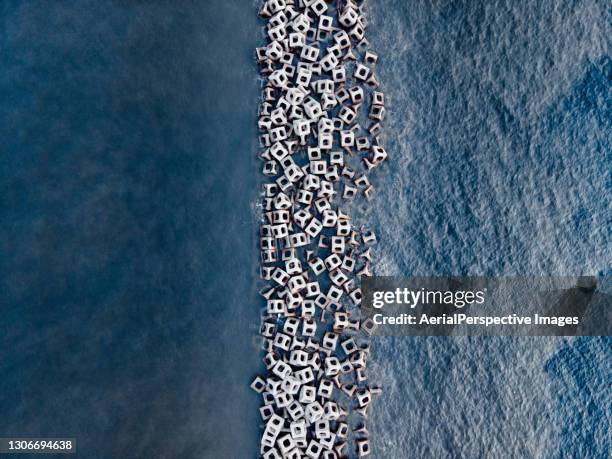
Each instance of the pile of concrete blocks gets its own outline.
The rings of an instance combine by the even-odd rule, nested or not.
[[[374,188],[367,174],[385,162],[387,154],[380,137],[385,113],[385,98],[376,76],[377,55],[370,50],[365,35],[364,2],[352,0],[265,0],[260,10],[268,40],[268,44],[255,50],[263,82],[262,99],[259,112],[260,154],[265,181],[262,192],[262,221],[260,229],[261,277],[266,284],[261,291],[266,303],[261,325],[266,374],[255,378],[251,386],[264,399],[260,411],[263,423],[260,458],[325,458],[363,457],[370,454],[369,434],[365,426],[372,397],[381,390],[368,384],[367,369],[369,339],[375,324],[360,317],[361,276],[371,276],[372,246],[377,241],[374,232],[355,223],[349,214],[350,201],[364,197],[367,201],[374,196]]]

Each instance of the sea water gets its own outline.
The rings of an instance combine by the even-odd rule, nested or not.
[[[258,267],[256,201],[258,168],[256,115],[259,93],[253,49],[262,38],[255,5],[248,1],[138,1],[83,0],[66,2],[14,1],[1,3],[0,71],[0,186],[0,328],[0,436],[77,437],[77,458],[253,458],[259,449],[259,400],[249,386],[261,360],[253,338],[259,318],[259,304],[253,291]]]
[[[379,232],[376,274],[432,275],[611,274],[612,259],[611,232],[612,76],[610,10],[603,1],[574,2],[406,2],[399,0],[381,0],[368,3],[369,40],[382,57],[377,69],[389,101],[385,137],[390,156],[385,172],[372,179],[378,191],[367,217]],[[610,452],[611,342],[608,338],[376,338],[373,343],[371,375],[387,392],[373,403],[370,423],[376,457],[525,457],[606,457]]]

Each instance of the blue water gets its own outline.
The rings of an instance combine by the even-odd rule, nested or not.
[[[256,123],[258,88],[252,48],[261,37],[255,9],[241,1],[78,1],[12,1],[1,3],[0,74],[0,304],[0,436],[77,436],[78,458],[188,458],[253,457],[258,448],[258,401],[248,386],[260,360],[249,333],[260,318],[252,288],[257,260],[256,221],[252,206],[257,198]]]
[[[261,363],[254,339],[261,303],[255,296],[258,167],[255,116],[259,91],[252,48],[264,41],[253,3],[234,0],[151,1],[85,0],[76,2],[6,1],[0,7],[3,32],[0,36],[0,292],[0,435],[77,436],[79,457],[233,458],[254,457],[258,448],[258,399],[247,387]],[[379,232],[376,271],[387,274],[475,273],[610,274],[612,265],[610,191],[612,106],[609,10],[604,2],[418,2],[379,0],[369,2],[370,40],[382,58],[378,70],[390,102],[385,142],[392,159],[371,177],[379,193],[362,217]],[[374,403],[369,424],[377,457],[606,457],[610,449],[611,339],[430,339],[378,339],[373,343],[372,376],[387,392]]]
[[[380,231],[377,270],[378,274],[608,274],[612,267],[612,179],[612,73],[610,11],[604,2],[433,2],[415,5],[399,0],[382,0],[369,3],[370,41],[381,52],[380,77],[390,101],[386,143],[392,156],[384,176],[373,180],[380,190],[373,207],[366,215]],[[371,422],[375,449],[382,458],[439,457],[604,458],[612,448],[610,433],[612,413],[612,342],[609,338],[443,339],[380,338],[373,344],[372,372],[387,391],[374,405]]]

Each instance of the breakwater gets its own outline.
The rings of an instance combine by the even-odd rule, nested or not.
[[[368,408],[374,396],[382,390],[369,384],[367,370],[369,339],[374,323],[360,317],[360,276],[371,276],[372,246],[377,242],[374,231],[351,218],[350,202],[360,199],[371,200],[376,192],[368,176],[388,158],[380,136],[385,113],[385,98],[376,75],[377,54],[370,50],[365,34],[366,24],[362,2],[346,1],[303,0],[297,1],[267,0],[258,12],[264,20],[268,44],[255,50],[263,84],[258,124],[262,173],[266,177],[262,191],[262,222],[260,226],[261,278],[265,285],[261,292],[267,304],[260,323],[266,374],[255,377],[250,387],[262,395],[261,417],[263,422],[260,455],[265,458],[332,458],[369,455],[371,451],[367,426]]]

